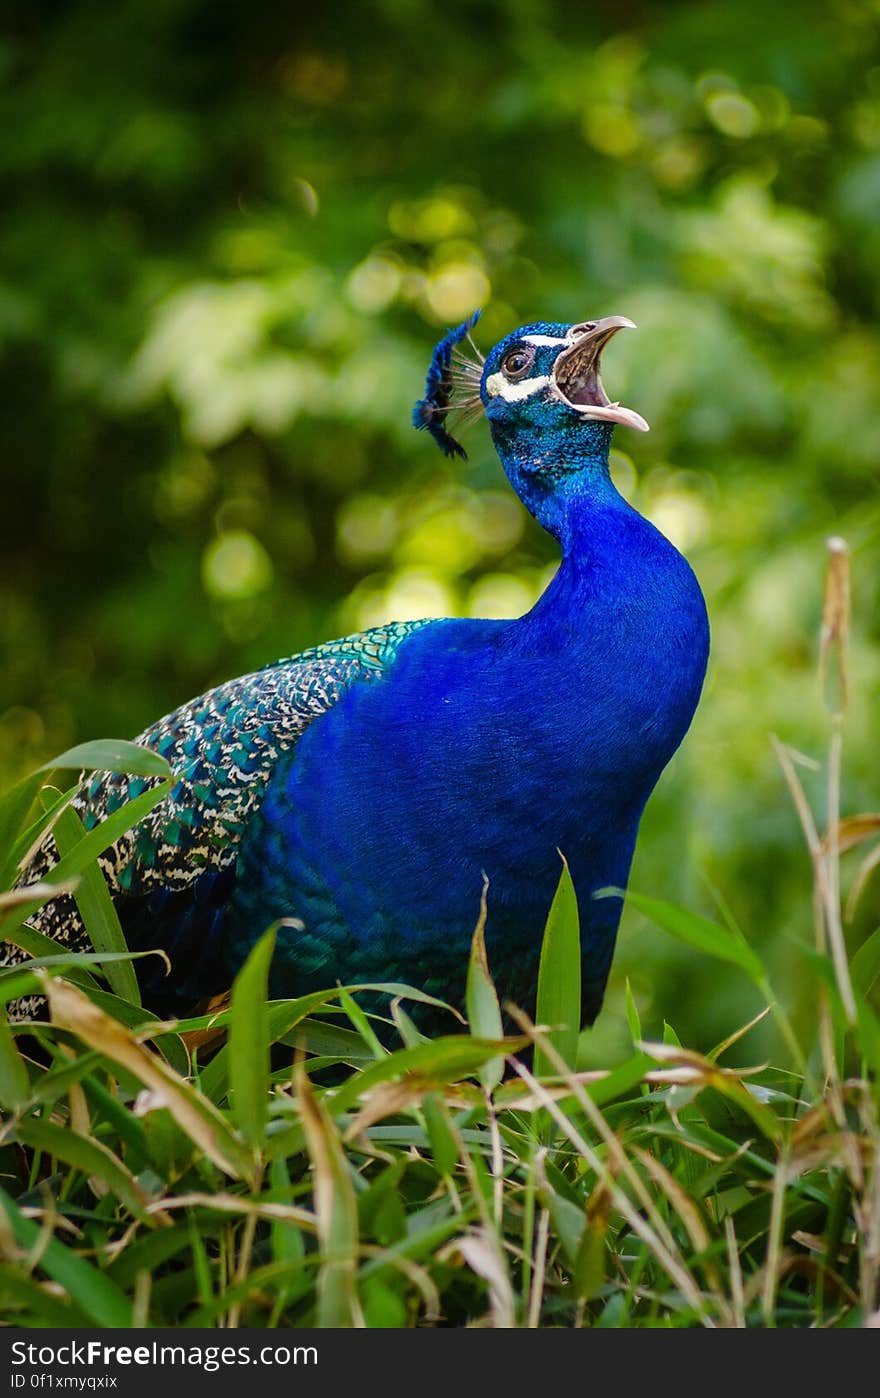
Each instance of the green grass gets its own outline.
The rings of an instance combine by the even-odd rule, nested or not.
[[[0,972],[0,1001],[38,992],[48,998],[51,1020],[27,1025],[0,1020],[0,1310],[7,1325],[350,1326],[853,1326],[876,1320],[880,1261],[880,1023],[869,999],[880,968],[880,929],[847,959],[839,892],[839,856],[877,835],[877,816],[839,817],[843,698],[831,700],[823,836],[799,786],[795,757],[780,744],[779,753],[807,837],[816,889],[814,938],[800,949],[817,1007],[813,1029],[795,1028],[755,946],[725,914],[718,923],[637,892],[628,896],[659,928],[718,963],[718,974],[749,977],[779,1027],[776,1065],[728,1067],[728,1051],[754,1027],[746,1024],[708,1052],[685,1049],[667,1024],[663,1043],[644,1042],[635,997],[626,997],[632,1054],[609,1072],[577,1071],[579,981],[577,907],[565,869],[543,941],[536,1022],[509,1006],[518,1035],[506,1038],[479,920],[469,968],[466,1023],[450,1015],[448,1035],[424,1041],[406,1011],[417,990],[384,986],[383,1030],[357,1001],[363,987],[336,988],[297,1000],[266,1001],[272,930],[255,946],[222,1011],[184,1021],[157,1023],[144,1009],[95,856],[163,794],[161,786],[87,834],[43,771],[0,801],[6,893],[0,894],[0,931],[31,953],[28,961]],[[59,885],[74,888],[96,951],[73,956],[21,924]],[[844,679],[847,622],[837,563],[826,590],[823,654]],[[11,892],[20,861],[51,826],[62,854],[49,884]],[[48,767],[142,769],[144,750],[118,743],[78,749]]]

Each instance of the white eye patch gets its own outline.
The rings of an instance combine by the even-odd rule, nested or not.
[[[511,382],[500,372],[495,372],[486,381],[486,390],[490,397],[500,396],[507,402],[517,402],[522,401],[541,391],[549,385],[552,379],[547,375],[538,375],[515,382]]]
[[[538,334],[521,337],[521,342],[535,347],[558,346],[568,345],[571,337],[557,337]]]

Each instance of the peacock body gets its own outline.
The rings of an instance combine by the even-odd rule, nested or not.
[[[137,740],[166,756],[176,773],[176,786],[151,815],[106,853],[103,866],[131,947],[164,947],[173,967],[167,976],[157,957],[137,963],[145,1002],[159,1013],[180,1013],[226,988],[257,937],[280,918],[271,991],[287,997],[339,983],[403,980],[455,1003],[463,999],[467,954],[485,879],[488,883],[486,938],[490,965],[503,996],[532,1006],[541,934],[564,854],[571,868],[581,914],[585,1022],[592,1022],[602,1002],[620,915],[620,898],[593,898],[599,888],[625,887],[644,803],[692,721],[709,653],[703,596],[689,565],[665,538],[622,499],[609,477],[608,458],[613,423],[647,427],[633,411],[608,402],[598,376],[600,350],[625,320],[611,318],[575,326],[543,323],[524,327],[498,344],[479,367],[453,359],[471,323],[448,335],[437,348],[416,418],[449,454],[461,450],[447,428],[454,387],[477,390],[503,465],[519,497],[561,546],[559,573],[530,612],[514,621],[452,619],[393,624],[326,644],[221,686],[156,723]],[[149,779],[99,774],[82,785],[75,802],[88,826],[146,787]],[[34,918],[40,929],[75,946],[86,936],[70,897],[57,899]],[[53,855],[48,844],[24,876],[42,876]]]

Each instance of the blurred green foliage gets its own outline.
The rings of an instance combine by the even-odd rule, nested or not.
[[[710,679],[694,729],[648,810],[633,873],[633,888],[710,909],[714,884],[797,999],[795,939],[810,937],[807,861],[767,740],[771,731],[815,753],[827,732],[814,671],[825,535],[843,533],[854,551],[855,627],[845,795],[850,811],[876,804],[880,390],[880,8],[851,0],[769,7],[752,0],[574,5],[544,0],[414,0],[258,7],[222,0],[14,5],[0,52],[0,171],[13,216],[0,229],[0,401],[3,415],[0,604],[0,778],[9,779],[80,738],[129,734],[211,683],[327,637],[389,618],[451,613],[509,615],[528,607],[554,569],[554,548],[512,498],[482,425],[468,433],[469,463],[450,465],[408,422],[437,332],[482,303],[484,345],[523,321],[627,313],[641,326],[607,355],[608,387],[653,422],[647,439],[618,430],[615,468],[622,490],[690,556],[706,591],[715,637]],[[647,1031],[667,1015],[690,1043],[720,1037],[759,1006],[746,982],[672,943],[628,912],[606,1011],[586,1051],[604,1058],[626,1045],[622,979],[629,973]],[[850,932],[854,946],[879,919],[875,886]]]

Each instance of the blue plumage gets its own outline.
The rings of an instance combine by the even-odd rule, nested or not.
[[[512,485],[529,510],[560,543],[562,560],[556,577],[531,612],[514,621],[440,620],[386,627],[322,647],[225,685],[162,720],[140,740],[167,753],[180,776],[171,797],[109,854],[104,867],[133,945],[164,945],[175,963],[169,980],[145,982],[145,997],[159,1009],[177,1009],[225,987],[264,927],[283,917],[271,981],[274,994],[292,995],[342,982],[404,980],[459,1003],[484,874],[489,878],[487,940],[490,964],[503,995],[529,1007],[533,1002],[540,937],[564,852],[572,871],[581,911],[585,1021],[597,1014],[611,962],[620,900],[592,897],[601,886],[625,886],[644,803],[691,722],[706,669],[708,630],[703,596],[688,564],[660,533],[622,500],[609,477],[608,456],[613,423],[647,428],[637,413],[608,401],[599,378],[599,357],[610,336],[631,323],[616,317],[576,325],[534,323],[505,338],[473,371],[496,448]],[[446,336],[435,352],[417,419],[448,452],[448,435],[430,413],[453,405],[452,349],[466,336],[472,320]],[[77,803],[91,822],[123,798],[133,779],[103,777],[85,785]],[[61,900],[41,915],[43,929],[76,940],[83,935],[72,902]],[[52,851],[43,851],[28,877],[41,873]]]

